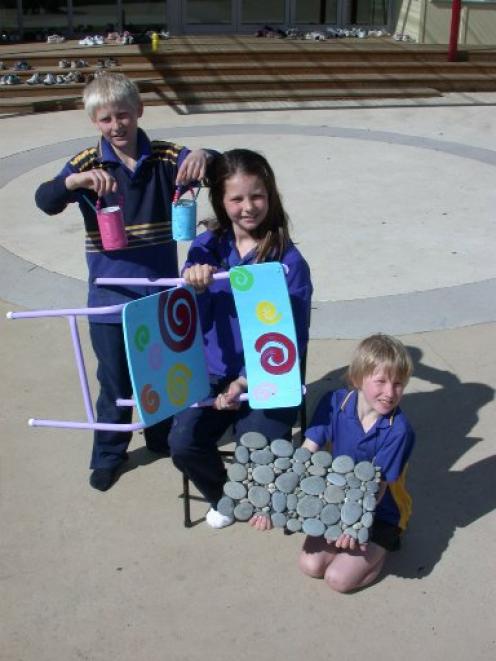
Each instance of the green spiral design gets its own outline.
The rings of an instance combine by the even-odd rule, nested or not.
[[[150,340],[150,331],[147,325],[142,324],[136,329],[134,337],[134,341],[136,346],[139,351],[143,351],[148,344]]]
[[[231,269],[229,277],[231,285],[234,289],[241,291],[247,291],[253,286],[254,282],[254,276],[247,268],[243,267],[236,267]]]

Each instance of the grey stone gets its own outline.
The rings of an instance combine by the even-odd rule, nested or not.
[[[352,489],[347,490],[346,495],[347,500],[350,501],[354,501],[356,502],[360,500],[364,495],[364,493],[360,489],[354,488],[350,488]]]
[[[346,479],[347,485],[351,488],[357,489],[361,487],[361,482],[356,476],[353,472],[346,474]]]
[[[330,525],[326,530],[324,534],[325,539],[329,541],[335,541],[339,538],[342,533],[342,528],[338,525]]]
[[[368,542],[369,538],[369,530],[367,527],[363,527],[359,529],[358,534],[358,540],[360,544],[364,544]]]
[[[310,465],[308,469],[308,474],[322,477],[326,475],[328,470],[324,467],[319,465]]]
[[[358,533],[355,529],[351,527],[348,527],[343,530],[344,534],[345,534],[353,538],[353,539],[357,539],[358,537]]]
[[[345,502],[341,509],[341,519],[346,525],[351,526],[358,521],[361,517],[363,513],[362,507],[358,503],[354,502]]]
[[[291,493],[290,492],[287,496],[287,500],[286,505],[288,510],[291,511],[295,511],[296,509],[298,500],[296,495]]]
[[[235,500],[239,500],[246,496],[246,488],[241,483],[237,482],[230,481],[225,483],[223,488],[225,495]]]
[[[297,448],[296,448],[293,455],[294,459],[304,463],[310,459],[311,455],[310,451],[307,448],[301,447]]]
[[[238,445],[235,450],[235,457],[236,461],[242,464],[246,464],[249,460],[249,449],[241,445]]]
[[[275,482],[277,489],[283,492],[288,494],[294,491],[299,481],[299,476],[294,472],[287,472],[279,476],[278,476]]]
[[[251,503],[256,507],[261,508],[269,504],[271,498],[270,494],[266,488],[259,486],[252,486],[248,492],[248,498]]]
[[[275,491],[272,495],[272,507],[275,512],[284,512],[286,508],[287,502],[287,495],[279,491]]]
[[[334,503],[338,504],[344,501],[345,493],[343,489],[335,485],[331,485],[326,488],[324,492],[324,496],[325,500],[329,503]]]
[[[278,457],[291,457],[293,454],[293,448],[292,443],[284,439],[276,439],[271,443],[270,448],[274,455]]]
[[[320,513],[322,509],[323,505],[321,501],[318,497],[314,496],[305,496],[298,501],[296,510],[299,515],[305,518],[317,517]]]
[[[267,447],[262,450],[256,450],[251,453],[250,458],[253,463],[260,465],[265,465],[269,464],[274,461],[274,456],[268,447]]]
[[[268,466],[262,466],[254,467],[252,475],[253,480],[263,485],[267,485],[273,482],[275,478],[274,471]]]
[[[363,515],[361,519],[361,521],[362,525],[368,528],[372,526],[374,518],[372,512],[366,511]]]
[[[296,518],[290,518],[287,522],[286,526],[287,528],[290,532],[298,532],[302,529],[302,524],[300,520]]]
[[[271,520],[274,527],[279,528],[283,528],[285,527],[287,523],[287,519],[286,515],[280,512],[276,512],[271,515]]]
[[[341,455],[333,459],[332,465],[332,469],[334,472],[346,474],[354,469],[354,462],[352,458],[347,455]]]
[[[300,483],[300,486],[303,492],[307,494],[316,496],[322,494],[326,487],[326,482],[322,477],[314,476],[304,478]]]
[[[234,502],[232,498],[224,496],[217,502],[217,511],[225,516],[232,516],[234,509]]]
[[[376,501],[377,503],[375,496],[372,494],[365,494],[363,499],[363,503],[362,503],[364,511],[369,511],[371,512],[375,510],[376,506]]]
[[[325,532],[325,527],[323,523],[319,519],[315,518],[310,518],[304,520],[302,528],[304,533],[310,536],[318,537],[323,535]]]
[[[227,473],[229,480],[237,482],[241,482],[247,478],[247,471],[246,467],[242,464],[238,463],[234,463],[227,467]]]
[[[280,457],[275,460],[274,465],[275,468],[283,470],[288,470],[291,466],[291,461],[289,458],[285,457]]]
[[[346,479],[344,475],[337,473],[331,472],[327,474],[327,479],[329,483],[340,487],[344,487],[347,484]]]
[[[337,505],[333,504],[328,504],[323,507],[319,517],[323,523],[327,526],[331,526],[339,521],[340,521],[341,513],[340,509]]]
[[[305,465],[301,462],[299,461],[295,461],[292,465],[292,469],[295,473],[299,475],[303,475],[306,471]]]
[[[246,521],[250,519],[253,515],[254,509],[251,503],[245,501],[245,502],[238,503],[234,509],[234,515],[237,520],[242,521]]]
[[[355,467],[354,472],[357,478],[362,481],[369,481],[375,477],[375,469],[374,465],[370,462],[366,461],[362,461],[357,463]]]
[[[330,466],[332,462],[332,457],[330,453],[326,451],[321,450],[314,453],[311,458],[312,463],[326,468]]]
[[[380,484],[375,481],[371,481],[366,483],[366,492],[370,493],[375,494],[379,491],[380,487]]]
[[[268,441],[264,435],[258,432],[252,432],[247,432],[242,435],[240,439],[240,443],[244,446],[252,450],[258,449],[262,449],[268,445]]]

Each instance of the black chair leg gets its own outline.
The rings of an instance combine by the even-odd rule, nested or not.
[[[187,528],[193,527],[192,526],[190,507],[190,502],[189,481],[188,477],[183,473],[183,498],[184,520],[184,526]]]

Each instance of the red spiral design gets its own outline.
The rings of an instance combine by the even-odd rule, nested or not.
[[[160,397],[158,393],[154,390],[150,384],[146,384],[143,388],[141,392],[140,399],[141,404],[143,408],[147,413],[151,414],[155,413],[158,409],[160,404]]]
[[[267,333],[259,337],[256,341],[254,346],[256,351],[261,353],[261,357],[260,362],[263,369],[271,374],[279,375],[289,372],[293,367],[296,361],[297,354],[295,345],[288,337],[280,333]]]
[[[197,313],[194,296],[188,289],[179,288],[169,292],[164,292],[159,296],[158,307],[158,318],[160,333],[165,344],[174,351],[179,352],[187,350],[193,343],[196,333],[197,317]]]

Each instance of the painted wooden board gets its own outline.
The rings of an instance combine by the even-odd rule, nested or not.
[[[146,297],[127,304],[123,310],[123,325],[126,351],[137,410],[145,426],[150,426],[173,415],[206,397],[209,391],[209,383],[196,297],[192,288],[187,286],[173,289]]]
[[[300,368],[294,320],[283,267],[280,263],[274,262],[236,267],[230,270],[230,280],[239,320],[244,350],[249,402],[250,406],[255,409],[299,406],[302,397]]]

